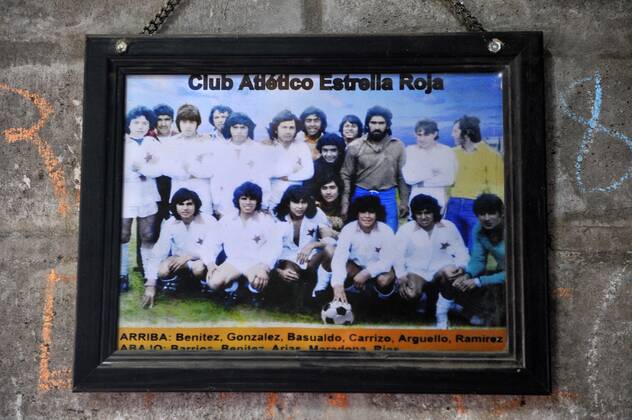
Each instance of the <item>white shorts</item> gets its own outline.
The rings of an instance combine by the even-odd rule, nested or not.
[[[134,218],[138,217],[141,218],[145,217],[150,216],[157,213],[158,209],[157,204],[154,202],[139,206],[123,206],[123,213],[122,218],[126,219],[129,218]]]
[[[240,274],[245,275],[245,273],[255,265],[260,264],[256,260],[244,258],[232,258],[228,257],[224,263],[227,263],[236,269]]]

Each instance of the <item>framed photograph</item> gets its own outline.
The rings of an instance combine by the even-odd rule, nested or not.
[[[84,121],[74,391],[265,391],[477,393],[549,394],[550,378],[547,303],[547,244],[542,35],[534,32],[394,36],[138,37],[88,36],[86,46]]]

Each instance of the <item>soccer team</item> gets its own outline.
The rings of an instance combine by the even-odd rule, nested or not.
[[[137,238],[145,281],[142,307],[153,307],[157,293],[175,293],[188,284],[202,285],[202,292],[213,299],[221,299],[227,308],[245,300],[257,307],[268,305],[292,312],[314,311],[333,299],[351,303],[357,320],[400,312],[414,317],[423,312],[435,319],[438,328],[448,328],[448,312],[455,312],[472,325],[503,325],[505,316],[504,185],[503,157],[482,140],[478,117],[464,116],[453,123],[452,136],[456,145],[453,149],[438,142],[439,131],[435,121],[419,120],[413,128],[417,142],[407,147],[391,135],[392,113],[381,105],[369,108],[363,121],[355,115],[346,115],[337,127],[340,135],[327,130],[327,116],[321,109],[309,106],[298,117],[288,110],[280,111],[267,126],[268,137],[254,140],[255,122],[247,115],[223,105],[213,106],[209,113],[210,133],[198,133],[202,120],[199,108],[187,103],[175,110],[163,103],[151,109],[142,106],[130,109],[126,119],[120,277],[120,292],[129,290],[128,261],[132,222],[137,220]],[[497,262],[490,270],[489,255]]]

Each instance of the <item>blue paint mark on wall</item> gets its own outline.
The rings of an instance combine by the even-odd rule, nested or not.
[[[582,163],[593,142],[595,133],[602,133],[625,143],[632,152],[632,138],[621,133],[603,126],[599,121],[602,104],[602,93],[601,76],[598,70],[594,75],[577,81],[571,84],[568,89],[567,93],[571,91],[578,85],[594,80],[595,85],[594,92],[594,98],[591,113],[591,118],[588,120],[578,115],[571,110],[567,103],[565,95],[561,95],[560,100],[564,113],[570,118],[587,127],[583,136],[575,163],[575,170],[576,182],[581,192],[611,192],[621,187],[623,183],[632,176],[632,166],[629,167],[625,174],[607,186],[597,187],[586,189],[582,175]]]

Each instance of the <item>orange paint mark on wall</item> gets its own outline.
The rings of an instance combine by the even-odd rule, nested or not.
[[[559,288],[555,289],[555,295],[559,298],[567,299],[572,297],[572,292],[570,288]]]
[[[150,392],[148,393],[146,393],[143,397],[143,404],[146,410],[152,407],[155,399],[155,394]]]
[[[328,398],[328,402],[331,406],[339,408],[347,408],[349,405],[348,398],[346,393],[331,393]]]
[[[457,415],[464,415],[467,411],[467,410],[464,403],[464,399],[462,395],[452,395],[452,398],[454,403],[456,407],[456,411]]]
[[[579,400],[580,396],[576,393],[565,391],[557,390],[559,391],[553,391],[551,395],[552,398],[558,399],[562,399]]]
[[[277,412],[277,407],[276,405],[278,401],[278,393],[268,393],[267,396],[265,417],[269,419],[270,419],[274,418]]]
[[[524,399],[519,397],[513,397],[508,399],[506,398],[493,398],[491,412],[494,416],[499,416],[513,410],[525,405],[526,403]]]
[[[28,91],[24,89],[14,88],[0,82],[0,89],[9,92],[17,94],[30,101],[38,110],[40,117],[38,121],[32,126],[28,128],[10,128],[6,129],[1,133],[9,143],[21,141],[29,141],[35,145],[47,171],[53,187],[53,191],[58,203],[58,212],[63,216],[68,216],[70,213],[70,196],[68,192],[62,166],[57,159],[52,149],[41,137],[39,132],[46,122],[53,110],[53,108],[48,101],[39,95]]]
[[[48,391],[54,389],[71,389],[71,369],[64,369],[51,371],[50,366],[50,348],[52,344],[52,330],[54,315],[54,293],[57,282],[61,281],[66,282],[76,280],[75,276],[58,275],[54,269],[51,269],[47,279],[45,293],[45,301],[43,317],[42,338],[42,343],[40,347],[39,383],[38,387],[39,391]]]

